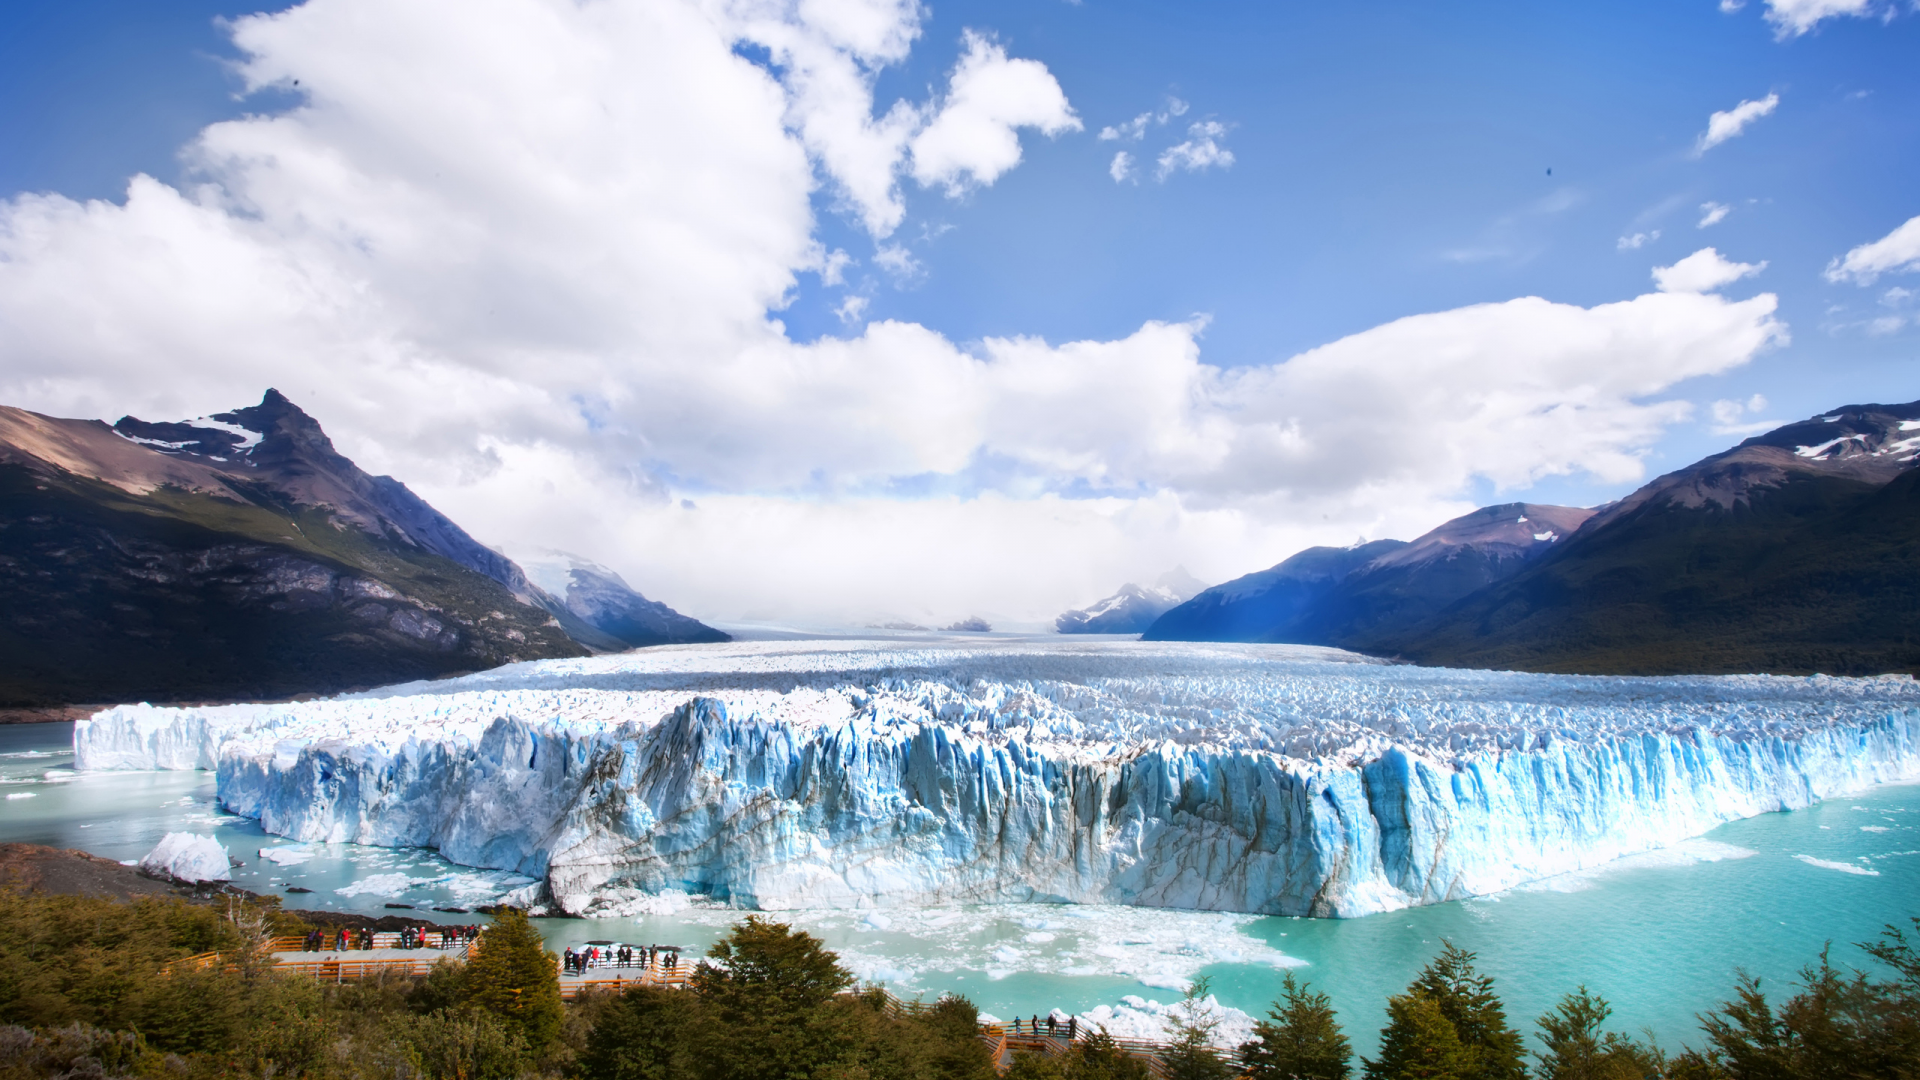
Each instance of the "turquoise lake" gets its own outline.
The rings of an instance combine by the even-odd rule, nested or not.
[[[1920,785],[1885,785],[1801,810],[1733,822],[1675,848],[1493,896],[1348,920],[1318,920],[1073,906],[961,907],[923,911],[769,913],[821,936],[860,974],[907,996],[962,992],[988,1013],[1002,1017],[1118,1005],[1128,997],[1170,1003],[1190,976],[1207,975],[1221,1004],[1253,1015],[1264,1012],[1287,968],[1332,996],[1359,1050],[1367,1052],[1384,1017],[1384,1000],[1406,984],[1445,939],[1477,953],[1522,1028],[1581,983],[1613,1002],[1618,1030],[1651,1030],[1667,1048],[1700,1041],[1695,1016],[1730,996],[1737,968],[1756,974],[1775,994],[1789,994],[1795,973],[1831,941],[1836,962],[1854,967],[1871,963],[1854,945],[1920,912]],[[71,768],[70,724],[0,725],[0,839],[73,847],[120,860],[137,860],[169,830],[211,832],[244,864],[233,871],[236,886],[285,896],[289,906],[391,913],[390,904],[411,904],[414,914],[455,923],[479,917],[429,909],[483,904],[526,879],[453,865],[426,850],[288,844],[216,806],[212,774],[184,772],[74,774]],[[696,903],[654,916],[605,920],[549,919],[540,922],[555,949],[593,939],[672,944],[699,952],[745,912]],[[285,865],[258,856],[276,848]]]

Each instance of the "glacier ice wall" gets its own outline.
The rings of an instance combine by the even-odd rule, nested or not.
[[[223,805],[293,839],[433,847],[454,861],[542,877],[554,905],[573,914],[639,910],[664,891],[698,892],[764,908],[1064,901],[1344,917],[1487,893],[1693,837],[1724,822],[1920,774],[1920,686],[1908,678],[1608,678],[1410,668],[1304,646],[974,641],[740,643],[518,665],[459,679],[304,703],[191,708],[115,707],[75,726],[78,768],[215,768]]]

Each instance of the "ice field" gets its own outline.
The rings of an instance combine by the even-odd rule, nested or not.
[[[690,896],[737,907],[884,911],[982,903],[1068,903],[1343,918],[1489,894],[1670,846],[1727,822],[1920,775],[1920,686],[1908,678],[1599,678],[1415,668],[1305,647],[955,637],[935,640],[762,642],[686,647],[519,665],[458,679],[303,703],[171,709],[119,706],[75,726],[78,769],[214,769],[221,805],[292,841],[434,848],[452,862],[531,878],[527,898],[573,915],[655,915]]]

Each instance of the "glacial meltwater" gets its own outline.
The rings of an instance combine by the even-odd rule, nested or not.
[[[786,911],[773,915],[823,937],[857,973],[907,996],[959,992],[1000,1018],[1107,1007],[1129,1034],[1150,1034],[1152,1003],[1171,1003],[1190,977],[1208,975],[1221,1004],[1250,1015],[1263,1012],[1288,968],[1332,995],[1359,1052],[1371,1051],[1388,995],[1403,987],[1445,938],[1477,953],[1521,1028],[1581,982],[1612,1001],[1619,1030],[1651,1029],[1668,1048],[1701,1041],[1694,1016],[1727,998],[1742,967],[1779,995],[1829,941],[1840,964],[1870,964],[1854,944],[1920,911],[1920,785],[1889,784],[1801,809],[1738,820],[1670,848],[1484,897],[1346,919],[1311,919],[1086,905],[980,905],[868,912]],[[211,771],[74,773],[70,724],[0,725],[0,839],[73,847],[120,860],[137,860],[170,829],[213,833],[243,864],[232,871],[236,886],[284,896],[288,906],[391,914],[388,904],[409,904],[413,915],[448,922],[479,921],[481,916],[431,910],[488,903],[530,879],[453,865],[427,850],[287,842],[217,807]],[[689,905],[671,913],[639,917],[541,920],[555,950],[595,939],[678,945],[699,953],[744,911]]]

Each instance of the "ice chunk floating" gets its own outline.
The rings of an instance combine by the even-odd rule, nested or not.
[[[78,768],[215,768],[222,804],[293,840],[432,847],[453,861],[537,878],[543,902],[574,914],[639,910],[663,895],[703,895],[767,909],[1058,901],[1348,917],[1498,891],[1694,837],[1724,822],[1920,774],[1920,686],[1909,678],[1577,677],[1391,666],[1326,648],[1208,644],[955,639],[951,641],[734,643],[515,665],[476,675],[313,702],[195,708],[113,707],[75,725]]]
[[[148,875],[190,885],[230,880],[230,858],[226,850],[214,837],[185,832],[169,832],[138,864],[138,868]]]

